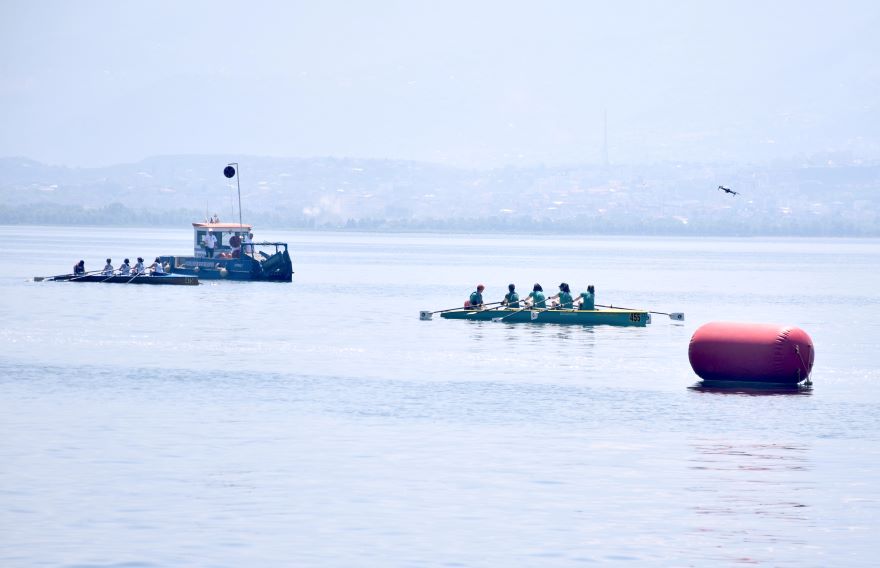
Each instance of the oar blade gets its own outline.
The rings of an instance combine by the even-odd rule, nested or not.
[[[423,310],[419,312],[419,317],[420,321],[427,321],[432,320],[432,312],[425,310]]]
[[[685,321],[685,317],[684,313],[670,313],[669,316],[671,320],[678,321]]]

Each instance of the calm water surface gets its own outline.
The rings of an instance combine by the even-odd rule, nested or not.
[[[103,259],[185,253],[192,247],[188,230],[0,227],[6,250],[0,261],[0,566],[557,566],[608,564],[643,566],[874,566],[880,526],[878,372],[880,240],[716,239],[397,235],[267,232],[256,237],[285,240],[293,246],[294,284],[211,282],[192,288],[33,282],[32,277],[64,273],[82,257],[90,270],[103,267]],[[817,352],[811,391],[783,395],[698,391],[687,358],[687,343],[698,326],[714,319],[798,324],[812,336]],[[574,327],[417,319],[419,310],[459,306],[478,282],[487,284],[487,301],[500,299],[511,281],[524,293],[537,281],[550,292],[564,279],[578,292],[593,282],[600,303],[687,313],[683,325],[658,315],[648,328]]]

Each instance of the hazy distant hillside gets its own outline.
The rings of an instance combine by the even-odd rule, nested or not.
[[[598,167],[579,166],[469,170],[409,161],[342,159],[304,159],[239,157],[242,207],[245,221],[277,226],[379,230],[519,230],[652,234],[809,234],[880,235],[880,164],[836,163],[827,157],[757,166],[671,164]],[[238,203],[234,180],[227,180],[221,173],[229,158],[221,156],[165,156],[105,168],[85,169],[50,166],[22,158],[0,158],[0,223],[135,223],[180,225],[216,212],[223,219],[238,220]],[[716,190],[721,183],[740,192],[736,197]]]

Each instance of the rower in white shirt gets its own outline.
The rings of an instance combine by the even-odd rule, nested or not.
[[[154,263],[149,267],[151,270],[153,275],[165,275],[164,267],[159,257],[156,257]]]

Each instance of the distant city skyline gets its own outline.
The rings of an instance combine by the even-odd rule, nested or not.
[[[3,54],[0,78],[0,156],[22,156],[53,164],[87,167],[136,162],[155,155],[206,154],[411,160],[469,168],[573,164],[764,161],[826,152],[857,161],[880,159],[879,54],[880,4],[871,1],[817,2],[587,2],[442,2],[239,2],[103,1],[49,2],[8,1],[0,4],[0,48]]]

